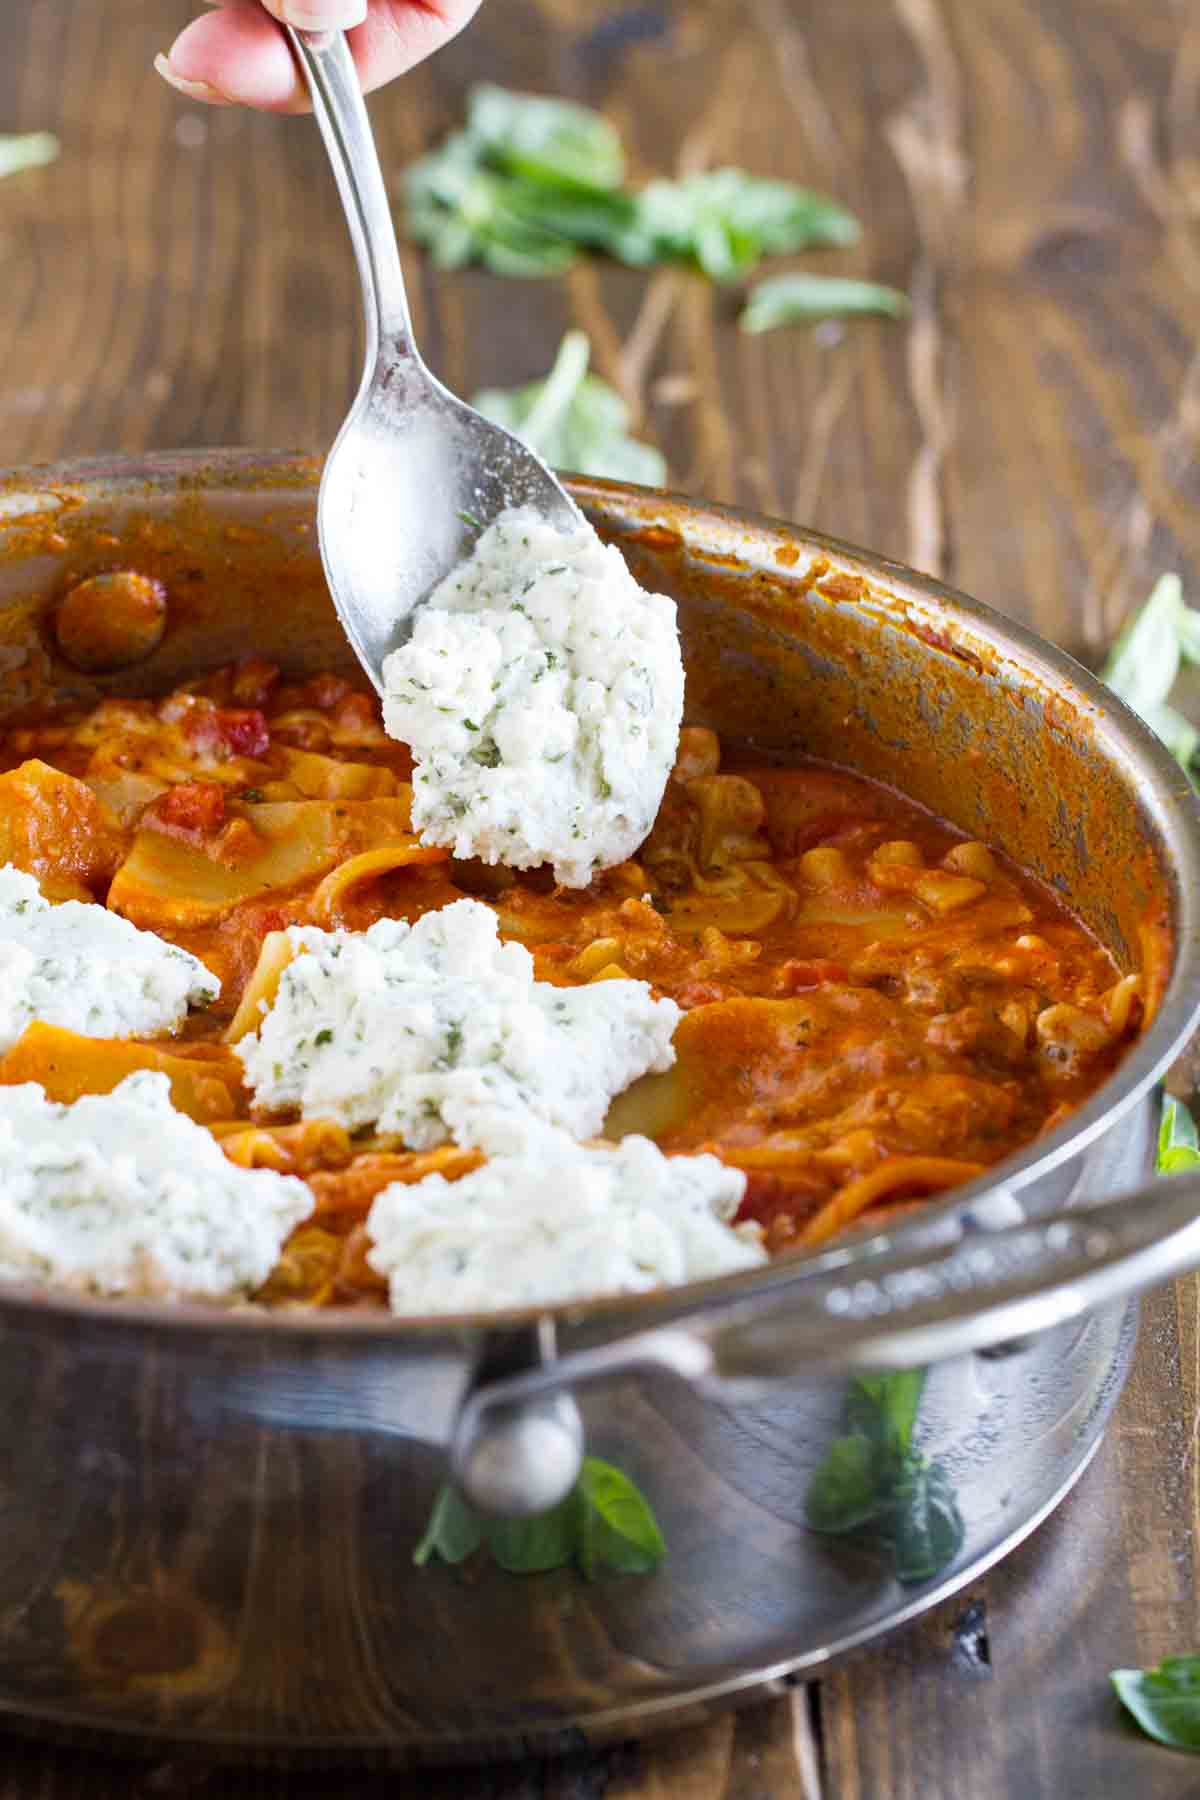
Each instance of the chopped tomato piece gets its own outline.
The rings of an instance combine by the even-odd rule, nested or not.
[[[148,808],[143,820],[145,824],[188,835],[208,835],[218,830],[225,822],[226,806],[224,789],[216,783],[204,782],[181,783],[167,790]]]
[[[261,758],[267,751],[271,740],[263,712],[256,709],[226,709],[202,705],[189,710],[181,722],[184,733],[198,753],[223,760],[232,757]]]
[[[829,982],[845,983],[848,979],[848,973],[844,964],[830,959],[790,959],[779,966],[771,991],[778,994],[791,994]]]

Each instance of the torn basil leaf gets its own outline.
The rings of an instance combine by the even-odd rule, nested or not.
[[[1200,1754],[1200,1655],[1189,1654],[1165,1658],[1155,1669],[1114,1669],[1109,1676],[1120,1701],[1144,1732],[1166,1746]]]
[[[1167,1099],[1164,1103],[1158,1141],[1156,1166],[1160,1173],[1174,1173],[1200,1165],[1200,1137],[1189,1110],[1177,1100]]]
[[[834,1440],[811,1480],[806,1499],[806,1519],[812,1528],[823,1533],[839,1534],[859,1528],[876,1516],[879,1504],[877,1448],[864,1434],[850,1433]]]
[[[449,1564],[461,1563],[484,1545],[499,1567],[512,1574],[540,1573],[574,1564],[589,1581],[601,1573],[647,1573],[656,1568],[665,1554],[665,1542],[650,1506],[635,1484],[618,1468],[597,1458],[585,1457],[576,1487],[556,1508],[530,1519],[482,1519],[450,1485],[441,1488],[426,1530],[414,1553],[414,1562],[423,1565],[436,1555]]]
[[[656,180],[638,193],[623,188],[624,157],[616,129],[598,112],[557,98],[508,92],[490,84],[470,90],[465,126],[417,162],[405,176],[408,233],[429,248],[438,265],[454,269],[474,260],[498,273],[520,276],[552,275],[568,267],[581,249],[598,249],[637,267],[668,261],[690,261],[718,282],[735,279],[755,267],[764,255],[854,242],[860,233],[856,220],[832,199],[792,184],[726,168],[674,180]]]
[[[916,1368],[860,1377],[851,1382],[844,1401],[844,1419],[848,1429],[861,1431],[896,1454],[903,1455],[909,1448],[926,1380],[926,1369]]]
[[[424,1534],[413,1553],[413,1561],[420,1567],[436,1555],[450,1565],[460,1563],[475,1552],[483,1541],[482,1526],[477,1516],[451,1485],[444,1485],[439,1491]]]
[[[466,132],[495,167],[540,181],[572,183],[607,189],[620,188],[624,175],[624,154],[617,130],[603,115],[587,107],[557,97],[515,93],[492,84],[480,84],[469,92]]]
[[[736,168],[722,168],[678,180],[656,180],[635,196],[633,223],[610,248],[623,260],[640,266],[667,261],[692,261],[714,281],[727,282],[747,274],[767,254],[787,254],[807,247],[848,245],[858,240],[860,229],[852,215],[829,198],[786,182],[758,177]]]
[[[58,158],[60,147],[57,137],[48,132],[31,132],[33,133],[0,135],[0,178],[48,164]]]
[[[871,282],[808,272],[794,272],[766,278],[751,291],[739,321],[742,331],[760,333],[794,323],[858,315],[877,314],[899,319],[909,311],[908,299],[900,290]]]
[[[583,1504],[577,1555],[582,1572],[590,1579],[603,1567],[619,1573],[646,1573],[656,1568],[667,1549],[655,1516],[641,1491],[620,1469],[599,1459],[589,1457],[584,1460],[576,1490]]]
[[[500,274],[522,277],[552,276],[572,264],[581,245],[602,245],[629,222],[632,202],[619,190],[624,161],[617,133],[607,120],[589,109],[551,97],[511,93],[486,83],[470,90],[466,125],[412,166],[405,177],[408,231],[428,247],[439,266],[453,268],[476,260]]]
[[[659,451],[628,436],[629,411],[618,392],[598,377],[588,374],[590,347],[586,334],[576,330],[565,334],[549,374],[544,378],[513,389],[484,389],[474,395],[472,404],[489,419],[513,433],[552,466],[585,475],[659,485],[666,479],[666,462]]]
[[[911,1450],[901,1459],[894,1481],[882,1532],[894,1554],[896,1578],[904,1584],[917,1584],[931,1579],[954,1559],[962,1545],[964,1529],[952,1484],[943,1466]]]
[[[1100,678],[1143,719],[1187,772],[1191,775],[1200,744],[1200,732],[1168,702],[1183,661],[1200,662],[1200,613],[1186,605],[1179,576],[1170,572],[1160,577],[1146,603],[1123,627],[1100,671]]]
[[[843,1435],[835,1438],[811,1479],[806,1498],[806,1517],[810,1528],[828,1535],[851,1536],[885,1550],[891,1557],[897,1579],[909,1585],[929,1580],[954,1560],[962,1545],[965,1530],[952,1484],[943,1466],[914,1449],[911,1442],[927,1371],[915,1369],[857,1378],[849,1383],[843,1405]]]

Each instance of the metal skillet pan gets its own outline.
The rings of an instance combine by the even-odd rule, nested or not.
[[[580,482],[574,491],[644,580],[679,600],[688,660],[689,717],[772,756],[807,751],[888,781],[1055,884],[1127,967],[1139,966],[1139,926],[1165,919],[1172,945],[1155,1019],[1108,1084],[1065,1126],[887,1234],[726,1281],[551,1315],[406,1322],[81,1302],[13,1287],[0,1300],[0,1715],[39,1729],[125,1741],[186,1740],[227,1754],[316,1760],[474,1758],[647,1731],[819,1662],[908,1618],[1000,1557],[1053,1507],[1094,1451],[1126,1370],[1134,1327],[1130,1294],[1200,1260],[1200,1187],[1183,1177],[1122,1208],[1103,1202],[1146,1183],[1153,1127],[1153,1085],[1200,1013],[1200,817],[1184,779],[1146,731],[1066,657],[983,608],[894,565],[798,531],[658,493]],[[324,591],[312,526],[317,467],[301,459],[225,451],[29,470],[0,479],[0,711],[165,687],[252,648],[296,672],[351,663]],[[921,1413],[922,1446],[952,1478],[966,1533],[954,1561],[921,1586],[900,1586],[885,1559],[807,1531],[804,1492],[837,1427],[848,1370],[934,1363]],[[568,1480],[582,1440],[639,1482],[660,1516],[670,1553],[655,1575],[598,1579],[411,1564],[448,1457],[479,1498],[534,1508]],[[80,578],[127,567],[163,580],[171,605],[162,644],[136,668],[83,676],[57,653],[53,611]]]

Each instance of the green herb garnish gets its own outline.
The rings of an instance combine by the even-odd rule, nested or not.
[[[590,343],[583,331],[570,331],[563,337],[550,372],[543,378],[512,389],[484,389],[475,394],[472,403],[479,411],[523,441],[553,467],[593,476],[631,481],[655,487],[666,479],[666,461],[658,450],[628,436],[629,410],[617,391],[597,376],[588,374]],[[547,667],[553,667],[552,653],[547,652]]]
[[[59,140],[49,132],[32,132],[34,133],[0,135],[0,178],[50,164],[58,157],[60,150]]]
[[[557,97],[513,92],[492,84],[474,86],[468,98],[467,131],[494,167],[542,182],[569,183],[606,190],[620,188],[624,175],[624,155],[618,132],[608,120],[591,108]]]
[[[557,98],[514,93],[487,84],[470,90],[465,126],[415,164],[405,179],[409,233],[429,247],[438,265],[453,268],[475,261],[505,275],[542,276],[561,273],[583,249],[598,249],[637,267],[673,260],[691,263],[715,280],[728,281],[750,272],[764,255],[856,242],[860,230],[853,216],[831,199],[789,183],[726,167],[676,180],[659,179],[636,193],[623,188],[624,157],[617,131],[600,113]]]
[[[1144,605],[1123,627],[1100,671],[1100,678],[1144,720],[1193,779],[1200,732],[1168,702],[1183,662],[1200,663],[1200,612],[1186,605],[1179,576],[1169,572],[1161,576]]]
[[[484,1545],[500,1568],[515,1574],[538,1573],[574,1564],[589,1581],[605,1569],[615,1573],[647,1573],[659,1565],[665,1553],[665,1543],[650,1506],[635,1484],[616,1467],[593,1457],[585,1457],[577,1485],[560,1505],[535,1518],[519,1520],[482,1519],[451,1486],[440,1489],[426,1530],[412,1557],[421,1566],[436,1556],[448,1564],[460,1564]]]
[[[635,198],[632,224],[609,247],[620,259],[640,266],[669,261],[690,261],[716,282],[729,282],[750,273],[766,254],[788,254],[805,248],[843,246],[856,242],[861,232],[855,217],[829,198],[787,182],[759,177],[729,166],[678,180],[655,180]]]
[[[812,1477],[806,1498],[806,1517],[811,1529],[833,1535],[855,1534],[889,1551],[899,1580],[910,1584],[929,1580],[954,1559],[962,1545],[964,1530],[953,1487],[943,1467],[912,1447],[912,1437],[926,1376],[924,1368],[856,1378],[849,1383],[843,1406],[843,1434],[835,1439]]]
[[[486,84],[470,90],[466,125],[410,168],[405,180],[408,230],[416,240],[428,246],[439,266],[453,268],[476,260],[500,275],[533,277],[559,273],[574,260],[580,245],[600,245],[631,217],[632,203],[620,190],[624,161],[614,128],[600,114],[557,98],[513,93]]]
[[[1110,1678],[1121,1702],[1144,1732],[1166,1746],[1200,1754],[1200,1655],[1189,1654],[1165,1658],[1155,1669],[1113,1669]]]
[[[793,323],[866,314],[880,314],[898,319],[909,311],[908,298],[897,289],[870,282],[807,272],[798,272],[766,278],[751,291],[739,321],[742,331],[760,333]]]
[[[1157,1148],[1157,1168],[1160,1173],[1175,1173],[1200,1165],[1200,1137],[1189,1110],[1176,1100],[1168,1099],[1164,1101]]]

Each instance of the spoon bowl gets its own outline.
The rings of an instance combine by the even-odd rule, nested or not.
[[[530,506],[562,530],[579,526],[583,516],[553,474],[526,445],[454,396],[427,368],[415,346],[389,200],[355,66],[344,32],[306,33],[283,26],[307,83],[348,222],[362,284],[367,339],[363,383],[326,461],[317,505],[321,557],[335,607],[358,658],[378,691],[383,692],[382,661],[411,634],[415,611],[450,570],[464,560],[481,531],[506,509]]]

